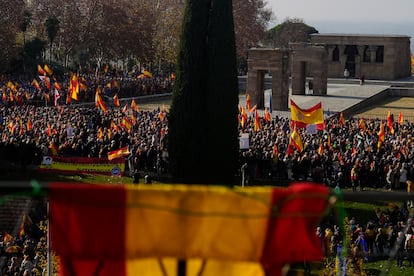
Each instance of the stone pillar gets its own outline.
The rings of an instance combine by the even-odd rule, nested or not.
[[[263,91],[264,83],[264,72],[259,70],[248,69],[247,81],[247,85],[246,94],[250,94],[251,106],[257,105],[258,108],[261,108],[264,104],[264,95]]]
[[[272,110],[278,110],[287,111],[289,106],[288,100],[289,98],[289,77],[287,73],[288,69],[288,56],[284,56],[282,59],[281,66],[276,67],[272,68],[271,72],[272,76]]]
[[[313,77],[314,75],[313,84],[313,94],[316,95],[327,95],[327,80],[328,70],[327,63],[328,53],[326,48],[322,47],[317,47],[319,48],[314,47],[312,50],[314,58],[312,63],[313,65]]]
[[[262,49],[251,49],[249,52],[247,86],[247,92],[250,96],[251,102],[251,106],[257,105],[257,109],[264,109],[264,79],[265,73],[269,71],[272,75],[272,106],[274,110],[288,110],[289,80],[288,71],[289,57],[289,53],[287,50],[275,49]]]
[[[302,61],[294,61],[292,67],[292,95],[305,95],[306,89],[306,84],[305,86],[306,78],[306,62]]]
[[[362,74],[366,74],[363,72],[363,68],[361,68],[361,65],[363,61],[363,55],[365,47],[365,45],[358,45],[357,47],[358,51],[358,55],[355,56],[355,77],[359,78]]]
[[[347,55],[343,52],[345,52],[345,49],[346,45],[338,45],[339,51],[339,57],[342,70],[342,77],[344,77],[343,73],[345,68],[346,64]]]

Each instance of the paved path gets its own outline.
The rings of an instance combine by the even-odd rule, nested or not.
[[[341,83],[337,81],[328,82],[327,96],[319,96],[307,94],[305,95],[289,95],[301,108],[309,108],[321,101],[325,114],[329,114],[331,115],[343,111],[368,99],[388,88],[390,84],[385,82],[383,84],[379,81],[372,84],[367,83],[361,86],[355,82],[349,83]],[[141,104],[137,104],[144,110],[152,110],[164,106],[168,109],[171,103],[171,98],[157,100]],[[398,103],[394,101],[394,107],[398,109],[399,106],[404,107],[405,110],[411,110],[413,114],[409,114],[414,117],[414,102],[405,100],[402,98]],[[290,111],[273,111],[272,116],[280,116],[290,118]],[[246,96],[243,94],[239,94],[239,106],[246,106]],[[268,101],[270,93],[270,90],[265,90],[265,106],[269,105]],[[365,110],[361,112],[369,113],[373,111]],[[259,114],[263,115],[263,110],[259,110]],[[373,104],[372,109],[379,108]],[[377,112],[384,113],[384,111],[375,111]],[[414,83],[410,78],[410,83]],[[410,106],[404,106],[405,103]],[[398,101],[398,97],[394,100]],[[393,113],[397,114],[397,110]],[[389,109],[391,107],[385,107]]]

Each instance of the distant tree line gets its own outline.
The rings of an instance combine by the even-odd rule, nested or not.
[[[94,68],[110,61],[123,61],[123,65],[129,70],[138,64],[142,64],[160,67],[173,65],[176,60],[185,1],[181,0],[163,0],[151,1],[137,0],[133,1],[125,0],[76,0],[72,1],[54,0],[0,0],[0,23],[2,27],[0,31],[0,74],[6,73],[21,74],[27,72],[33,74],[38,63],[45,62],[65,67],[71,66],[75,69],[90,66]],[[247,49],[258,46],[261,40],[265,37],[266,29],[273,15],[265,0],[233,0],[233,9],[235,24],[237,56],[239,61],[247,59]]]

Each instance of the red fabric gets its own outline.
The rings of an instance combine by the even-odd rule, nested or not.
[[[125,240],[125,206],[126,192],[124,187],[110,185],[106,187],[101,185],[92,185],[53,183],[50,188],[50,226],[52,241],[52,248],[62,260],[62,271],[64,275],[125,275]],[[89,261],[77,261],[80,260],[99,260],[101,263]],[[99,274],[95,273],[100,267],[104,267]]]
[[[310,233],[315,233],[315,228],[322,217],[327,206],[329,189],[319,184],[304,182],[299,182],[294,184],[287,189],[274,189],[272,198],[273,212],[269,221],[265,246],[262,257],[262,264],[268,275],[280,275],[281,271],[279,271],[283,264],[307,261],[318,261],[323,259],[323,252],[317,237]]]
[[[91,261],[85,260],[61,259],[60,266],[60,275],[63,276],[115,276],[122,276],[127,275],[125,261],[95,260]]]

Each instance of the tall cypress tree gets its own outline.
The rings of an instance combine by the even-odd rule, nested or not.
[[[179,53],[177,61],[176,76],[173,92],[173,101],[170,109],[168,143],[170,162],[170,168],[174,181],[185,183],[223,184],[232,185],[237,167],[238,144],[237,135],[237,116],[238,90],[236,64],[235,43],[231,0],[188,0],[184,16]]]

